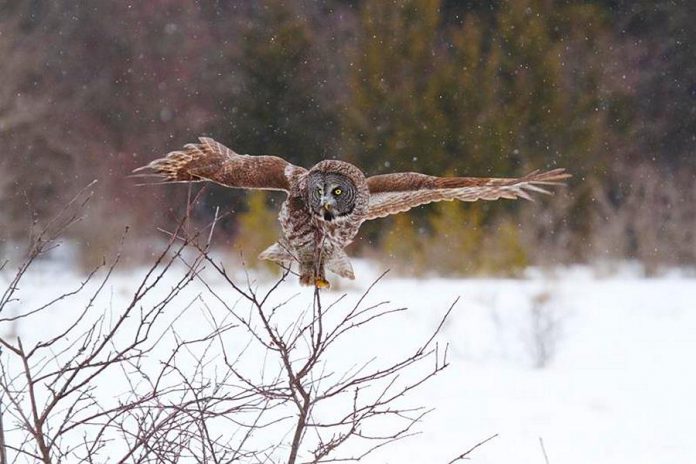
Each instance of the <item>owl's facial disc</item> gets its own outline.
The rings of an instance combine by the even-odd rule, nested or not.
[[[334,173],[315,172],[311,174],[308,181],[309,197],[309,203],[312,213],[325,221],[331,221],[338,217],[341,217],[351,213],[354,207],[355,191],[355,187],[352,181],[342,174]]]

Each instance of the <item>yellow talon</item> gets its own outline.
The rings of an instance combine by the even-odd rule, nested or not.
[[[315,287],[321,289],[330,288],[330,283],[326,280],[322,278],[316,278],[315,281]]]

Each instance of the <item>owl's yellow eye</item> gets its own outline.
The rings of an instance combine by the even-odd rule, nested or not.
[[[335,194],[333,195],[340,196],[342,194],[342,190],[340,188],[336,188],[333,193]]]

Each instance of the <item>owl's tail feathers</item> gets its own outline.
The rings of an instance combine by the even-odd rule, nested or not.
[[[330,271],[344,278],[352,279],[356,278],[349,258],[343,250],[335,250],[330,258],[326,259],[324,266]],[[276,242],[261,253],[259,254],[258,258],[264,260],[275,262],[284,267],[290,267],[290,265],[298,260],[288,249],[280,243]],[[310,267],[302,272],[301,279],[301,283],[305,285],[317,285],[314,281],[314,272]]]
[[[281,244],[276,242],[259,254],[258,259],[271,261],[280,264],[281,266],[288,267],[294,262],[298,260],[291,254],[289,250]]]
[[[355,278],[354,272],[349,258],[343,250],[335,250],[331,257],[326,261],[325,265],[328,270],[344,278],[353,279]]]

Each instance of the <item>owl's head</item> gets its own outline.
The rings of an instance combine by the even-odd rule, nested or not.
[[[349,163],[333,160],[327,160],[316,165],[308,174],[307,181],[308,206],[312,214],[325,221],[330,221],[350,215],[356,211],[356,207],[361,212],[363,208],[363,203],[367,203],[362,199],[367,196],[365,177],[359,169]]]

